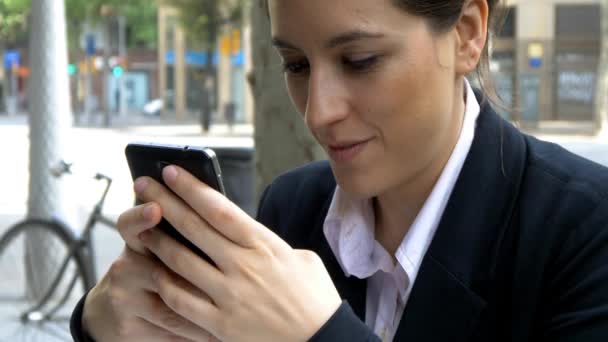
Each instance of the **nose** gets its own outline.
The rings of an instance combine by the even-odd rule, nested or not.
[[[344,83],[338,75],[333,75],[329,72],[324,72],[320,71],[316,72],[311,71],[309,82],[308,96],[306,108],[305,119],[306,123],[311,130],[317,130],[331,125],[344,119],[348,116],[349,108],[347,92]]]

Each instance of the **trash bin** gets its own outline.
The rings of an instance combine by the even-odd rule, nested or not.
[[[254,196],[254,149],[250,147],[212,147],[216,154],[222,171],[223,179],[227,196],[230,199],[246,212],[254,217],[257,205]]]

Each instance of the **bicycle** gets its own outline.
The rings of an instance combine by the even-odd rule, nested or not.
[[[69,330],[69,321],[72,310],[84,293],[93,287],[96,282],[93,247],[91,236],[93,228],[99,223],[112,228],[116,227],[115,222],[103,215],[102,210],[112,182],[111,177],[98,173],[93,177],[98,181],[105,182],[105,189],[92,211],[79,237],[71,227],[57,218],[48,220],[40,219],[26,219],[8,229],[0,238],[0,309],[0,341],[71,341]],[[72,173],[72,165],[62,161],[52,174],[57,177]],[[44,254],[49,255],[51,250],[53,258],[46,258]],[[46,247],[43,251],[39,246]]]

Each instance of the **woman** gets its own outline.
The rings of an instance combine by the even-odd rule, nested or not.
[[[305,341],[605,341],[608,335],[608,170],[521,133],[497,116],[480,93],[475,94],[464,77],[487,63],[488,23],[496,10],[498,0],[268,0],[273,42],[285,65],[285,77],[290,96],[316,139],[328,152],[329,162],[314,163],[279,177],[265,190],[256,222],[225,199],[178,167],[166,167],[162,176],[175,195],[150,179],[137,179],[134,189],[145,204],[121,215],[119,228],[128,247],[100,282],[77,307],[72,320],[76,340],[119,341]],[[163,216],[214,260],[217,269],[153,228]]]

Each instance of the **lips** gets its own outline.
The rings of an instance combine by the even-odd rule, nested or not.
[[[328,153],[331,159],[337,162],[343,163],[352,161],[360,154],[369,143],[373,139],[369,139],[360,141],[352,142],[342,142],[328,145]]]

